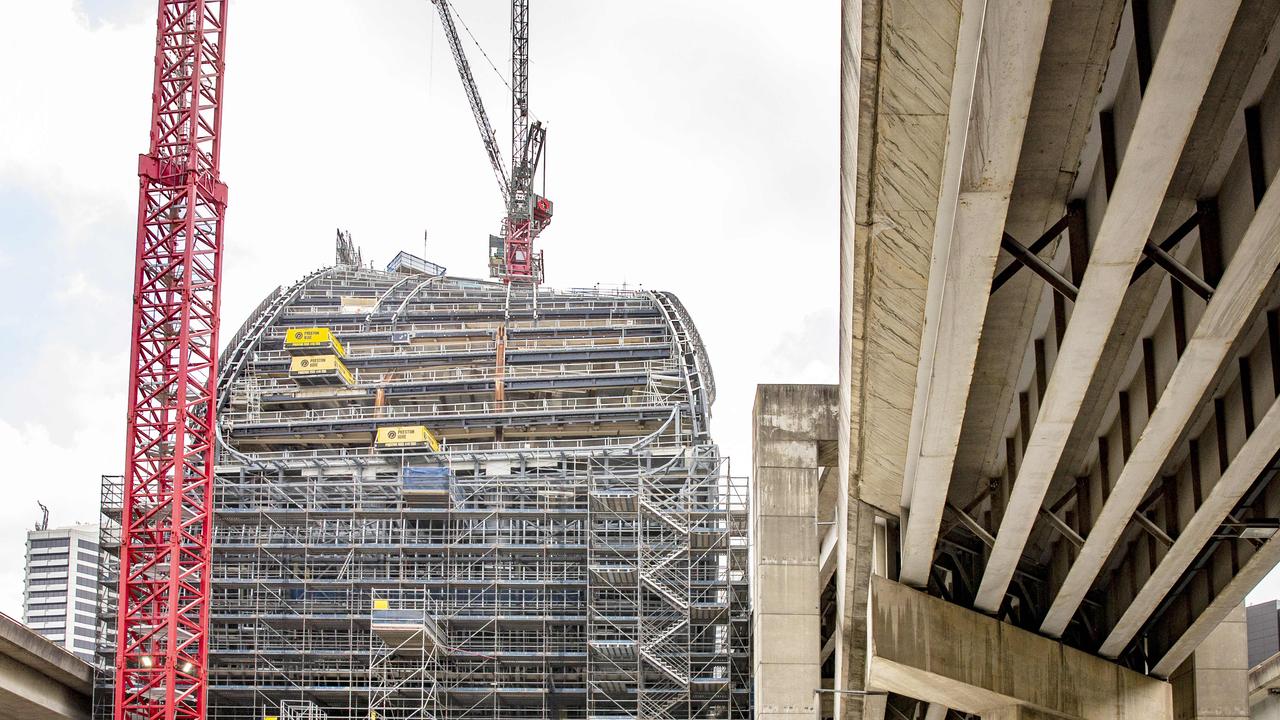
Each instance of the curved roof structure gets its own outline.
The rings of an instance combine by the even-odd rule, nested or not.
[[[688,314],[675,296],[661,291],[529,289],[447,276],[430,264],[398,263],[398,270],[378,271],[342,264],[322,269],[268,295],[228,343],[221,359],[210,688],[213,718],[331,718],[746,718],[750,714],[746,508],[707,430],[715,388],[706,351]],[[103,503],[108,518],[119,517],[109,490]]]

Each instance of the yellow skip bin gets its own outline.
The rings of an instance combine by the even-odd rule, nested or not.
[[[341,360],[336,355],[305,355],[292,358],[290,366],[290,375],[300,384],[308,385],[325,384],[336,384],[340,382],[350,386],[355,384],[352,374]]]
[[[302,354],[306,353],[327,352],[335,354],[339,357],[345,357],[345,349],[335,335],[327,328],[290,328],[286,331],[285,342],[285,347],[292,353]]]
[[[406,447],[426,445],[436,452],[440,451],[440,445],[438,440],[426,426],[393,426],[391,427],[380,427],[377,431],[376,444],[381,447]]]

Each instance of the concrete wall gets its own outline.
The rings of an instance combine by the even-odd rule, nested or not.
[[[872,686],[985,717],[1006,718],[1060,717],[1087,720],[1157,720],[1172,717],[1172,697],[1169,684],[1122,668],[1115,664],[880,577],[873,577],[871,599]]]

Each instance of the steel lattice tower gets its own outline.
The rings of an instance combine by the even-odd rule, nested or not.
[[[206,668],[209,615],[211,522],[220,269],[226,187],[218,180],[226,10],[226,0],[160,0],[158,15],[150,147],[139,163],[140,191],[131,350],[127,447],[123,501],[114,708],[116,720],[202,720],[206,714]]]

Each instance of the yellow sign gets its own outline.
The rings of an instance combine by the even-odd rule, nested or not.
[[[374,599],[373,604],[373,610],[389,610],[389,601],[385,599]]]
[[[377,429],[376,445],[384,447],[404,447],[426,445],[436,452],[440,451],[440,445],[438,440],[426,426],[395,426],[393,427],[381,427]]]
[[[329,328],[290,328],[286,331],[285,342],[286,349],[293,351],[322,350],[330,350],[340,357],[345,357],[345,349]]]
[[[336,372],[347,385],[354,385],[354,378],[343,362],[336,355],[306,355],[292,358],[290,368],[291,375],[299,376],[322,375],[330,375]]]

